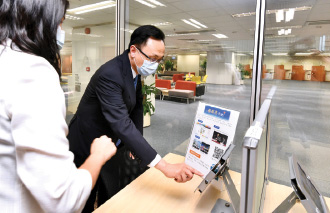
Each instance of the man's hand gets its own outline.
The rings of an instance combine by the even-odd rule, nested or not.
[[[130,151],[129,156],[130,158],[134,160],[135,158],[131,152]]]
[[[157,169],[161,171],[166,177],[170,178],[174,178],[175,181],[183,183],[191,180],[192,179],[194,174],[201,176],[203,176],[200,172],[196,170],[184,163],[176,164],[170,164],[166,162],[166,161],[162,159],[155,167]]]

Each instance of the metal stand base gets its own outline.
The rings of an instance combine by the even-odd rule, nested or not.
[[[295,192],[293,191],[279,206],[271,213],[279,213],[288,212],[296,203],[298,199],[299,201],[299,199]]]
[[[211,212],[212,213],[235,213],[235,212],[230,202],[220,199],[218,199],[215,204]]]

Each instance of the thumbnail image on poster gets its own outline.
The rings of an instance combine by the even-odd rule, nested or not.
[[[222,144],[220,145],[226,146],[227,142],[228,136],[224,134],[220,134],[222,133],[215,131],[213,132],[212,141],[217,143],[218,144]]]
[[[194,138],[193,145],[192,145],[195,149],[199,150],[201,146],[201,142],[199,140],[195,139]]]
[[[196,113],[191,135],[186,155],[185,162],[189,165],[201,172],[205,176],[210,170],[212,165],[216,164],[229,146],[233,142],[235,134],[237,124],[239,116],[239,112],[237,111],[218,106],[208,104],[200,102]]]
[[[203,153],[208,154],[210,146],[210,145],[203,142],[202,143],[200,149]]]

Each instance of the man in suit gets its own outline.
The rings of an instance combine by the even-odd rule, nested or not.
[[[116,142],[118,147],[117,154],[103,166],[98,182],[98,187],[94,187],[90,197],[85,207],[84,211],[89,212],[93,211],[96,191],[98,191],[98,205],[102,204],[142,173],[149,167],[154,167],[162,172],[166,177],[171,178],[178,182],[185,182],[191,179],[194,174],[202,175],[197,171],[185,164],[170,164],[163,160],[142,136],[143,132],[143,107],[142,102],[143,98],[141,90],[141,75],[146,76],[155,73],[159,62],[163,60],[165,49],[164,41],[165,37],[163,32],[156,27],[150,25],[146,25],[138,28],[132,33],[129,47],[122,55],[118,56],[101,66],[95,73],[91,79],[81,100],[76,113],[69,126],[69,133],[70,149],[74,154],[77,167],[89,156],[90,145],[93,139],[102,135],[106,135]]]

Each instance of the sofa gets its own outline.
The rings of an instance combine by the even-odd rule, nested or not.
[[[155,87],[159,89],[171,89],[171,82],[170,80],[156,79],[155,80]]]
[[[197,97],[205,94],[205,85],[197,86],[196,82],[178,80],[175,85],[175,88],[173,89],[168,90],[168,96],[170,97],[174,97],[187,99],[187,104],[189,104],[189,99],[194,99],[195,102],[195,100],[196,95]]]
[[[168,95],[168,90],[171,89],[171,80],[157,79],[155,79],[155,86],[157,89],[157,93],[155,94],[160,96],[160,99],[163,99],[165,94],[167,97]]]
[[[173,82],[177,82],[179,80],[185,80],[183,78],[184,74],[174,74],[172,80],[173,78]]]
[[[184,74],[189,74],[189,71],[165,71],[162,73],[158,73],[158,77],[168,76],[172,76],[171,77],[175,74],[181,74],[186,75]],[[195,75],[195,72],[190,72],[191,74]]]

